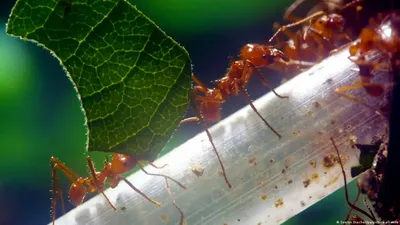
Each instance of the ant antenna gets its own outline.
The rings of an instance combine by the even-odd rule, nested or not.
[[[339,163],[341,167],[344,181],[345,191],[346,199],[347,203],[350,207],[366,216],[371,219],[371,220],[376,221],[374,218],[365,211],[361,209],[355,205],[350,202],[349,200],[347,183],[347,179],[345,173],[345,172],[341,159],[339,151],[333,139],[333,137],[330,138],[330,139],[336,151],[338,158]]]

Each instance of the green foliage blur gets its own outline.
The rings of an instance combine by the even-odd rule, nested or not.
[[[2,203],[0,207],[0,224],[44,224],[50,222],[49,214],[50,202],[51,174],[49,158],[54,155],[83,176],[88,175],[85,157],[86,139],[83,114],[80,108],[80,104],[73,87],[59,63],[49,52],[31,43],[22,41],[5,35],[5,24],[15,0],[3,0],[0,5],[0,150],[2,154],[0,158],[0,199]],[[225,57],[213,63],[209,56],[199,50],[208,44],[201,41],[206,39],[210,42],[214,35],[226,35],[227,42],[237,39],[238,30],[252,27],[268,18],[280,19],[283,10],[293,1],[251,0],[162,0],[130,0],[142,11],[159,25],[163,30],[186,46],[184,42],[199,43],[197,47],[188,48],[195,65],[195,71],[208,66],[213,69],[219,63],[219,72],[223,71],[228,63]],[[298,216],[290,220],[285,224],[328,224],[345,217],[344,211],[348,208],[345,203],[343,189],[327,199],[333,198],[330,202],[323,201]],[[181,132],[177,133],[162,154],[185,141],[185,136],[180,136]],[[105,157],[105,153],[95,152],[90,154],[100,168]],[[252,34],[239,40],[244,44],[250,40],[264,39],[268,37],[256,37]],[[267,26],[256,28],[270,34],[272,23]],[[62,184],[66,189],[70,183],[63,177]],[[236,45],[235,49],[225,50],[229,52],[237,52],[241,45]],[[335,215],[329,210],[334,207],[339,209]],[[204,75],[204,80],[210,80],[214,77]],[[248,33],[239,32],[241,36]],[[218,52],[224,49],[214,49]],[[215,72],[210,68],[209,73]],[[321,217],[327,219],[322,222]],[[315,220],[317,214],[319,219]]]
[[[269,17],[279,15],[284,6],[291,2],[290,0],[275,1],[269,0],[251,0],[247,1],[239,0],[167,0],[160,1],[138,0],[129,0],[132,4],[137,5],[138,8],[143,11],[163,29],[181,35],[194,35],[209,32],[214,32],[219,29],[230,29],[248,25],[255,21]]]

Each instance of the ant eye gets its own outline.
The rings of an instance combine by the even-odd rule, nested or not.
[[[267,57],[266,53],[265,55],[264,53],[262,56],[263,59],[266,59]]]

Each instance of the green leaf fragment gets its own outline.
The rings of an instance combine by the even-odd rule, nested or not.
[[[8,34],[37,42],[52,52],[62,63],[77,91],[86,118],[88,130],[87,151],[106,151],[137,155],[144,153],[159,153],[168,141],[186,112],[191,86],[191,62],[187,51],[167,35],[148,18],[125,0],[18,0],[10,16],[7,27]]]

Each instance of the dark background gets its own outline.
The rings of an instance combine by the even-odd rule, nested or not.
[[[5,25],[15,0],[2,0],[0,4],[0,147],[1,154],[0,161],[0,225],[7,224],[46,224],[52,220],[49,216],[50,204],[51,172],[48,159],[53,155],[59,158],[80,174],[87,174],[85,155],[85,144],[86,140],[83,115],[79,107],[78,98],[69,80],[56,59],[48,52],[35,44],[22,41],[5,35]],[[205,83],[223,76],[229,64],[227,57],[237,55],[241,47],[248,43],[265,43],[272,34],[272,23],[280,20],[285,8],[292,4],[291,0],[274,1],[270,0],[190,0],[150,0],[130,1],[152,19],[165,31],[187,49],[191,56],[194,67],[194,73]],[[344,220],[348,209],[345,203],[343,188],[290,220],[285,224],[336,224],[336,220]],[[178,129],[172,144],[176,145],[201,131],[201,127],[194,124],[188,124]],[[224,104],[223,118],[247,104],[241,97],[236,97]],[[254,100],[269,91],[255,79],[249,83],[249,93]],[[267,73],[268,80],[276,86],[280,84],[282,78],[279,74]],[[90,153],[96,162],[104,159],[104,153]],[[69,183],[62,177],[62,184],[68,189]],[[72,209],[71,205],[67,204],[67,209]],[[170,145],[164,152],[173,147]]]

